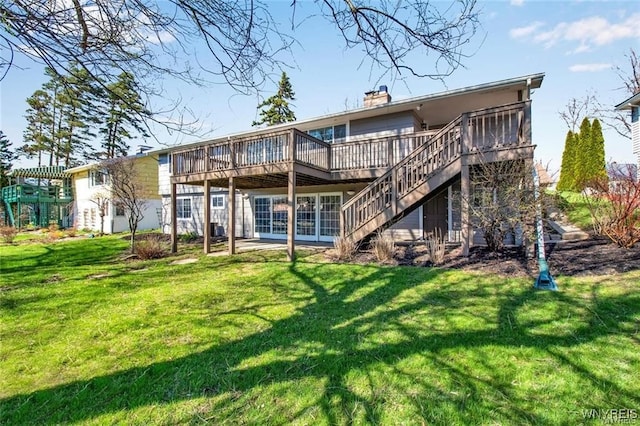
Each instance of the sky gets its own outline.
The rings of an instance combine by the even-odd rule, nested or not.
[[[335,28],[317,16],[304,20],[295,30],[296,43],[286,69],[296,95],[292,107],[298,119],[306,119],[360,106],[365,92],[386,83],[394,100],[433,93],[541,72],[546,74],[542,87],[532,93],[532,129],[537,159],[554,171],[559,170],[567,127],[558,115],[571,99],[594,94],[603,105],[613,107],[627,98],[614,67],[631,70],[626,56],[631,48],[640,54],[640,8],[637,1],[559,1],[507,0],[501,1],[479,1],[481,28],[466,52],[471,56],[463,59],[463,66],[442,81],[404,75],[394,78],[372,68],[359,51],[346,49]],[[132,150],[142,144],[158,147],[185,143],[249,130],[257,115],[256,107],[261,100],[276,91],[279,72],[274,72],[274,82],[265,86],[261,95],[240,95],[221,83],[201,89],[173,81],[162,82],[168,99],[178,98],[193,112],[201,129],[208,132],[198,138],[154,127],[155,138],[132,144]],[[26,99],[45,82],[42,66],[18,56],[15,65],[0,83],[0,128],[15,146],[21,145],[25,122]],[[605,128],[605,156],[607,161],[633,162],[631,141]],[[288,1],[267,1],[270,13],[287,29],[291,29],[291,9]],[[432,56],[412,55],[409,63],[418,69],[434,65]],[[295,13],[299,17],[313,10],[314,3],[301,1]],[[21,159],[13,167],[34,166],[30,161]]]

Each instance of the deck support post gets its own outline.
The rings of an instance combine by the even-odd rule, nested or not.
[[[203,225],[204,239],[204,254],[209,254],[211,250],[211,193],[211,182],[208,180],[204,180],[204,221]]]
[[[295,208],[296,202],[296,172],[294,167],[288,172],[288,212],[287,235],[287,257],[288,261],[295,261],[295,216],[296,212]]]
[[[229,189],[228,212],[229,216],[228,219],[228,254],[233,256],[236,252],[235,237],[235,226],[236,204],[236,185],[234,177],[229,177]]]
[[[471,194],[471,190],[469,156],[472,146],[471,135],[469,131],[469,115],[466,113],[461,115],[461,149],[462,153],[461,162],[461,229],[462,255],[466,257],[470,255],[470,249],[472,242],[472,229],[470,221],[469,205]]]
[[[171,182],[171,190],[170,201],[171,205],[170,209],[171,213],[171,232],[170,230],[171,238],[171,253],[177,253],[177,191],[177,184]]]
[[[469,211],[470,193],[470,168],[465,157],[462,158],[461,175],[461,229],[462,255],[466,257],[469,256],[471,243],[471,228]]]

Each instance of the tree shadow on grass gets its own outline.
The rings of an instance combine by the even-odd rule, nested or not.
[[[41,268],[49,268],[76,267],[90,265],[102,265],[112,263],[114,258],[126,250],[126,246],[122,244],[114,244],[112,239],[108,240],[99,238],[95,238],[79,246],[77,241],[61,242],[53,244],[31,245],[28,249],[2,254],[2,274],[29,273]]]
[[[452,357],[451,351],[484,350],[494,346],[517,350],[539,349],[553,355],[559,350],[625,331],[621,324],[635,320],[640,313],[639,295],[601,298],[590,301],[576,301],[561,293],[537,292],[527,288],[513,290],[500,299],[492,327],[457,327],[448,325],[443,332],[434,325],[432,330],[420,317],[433,312],[446,323],[449,312],[461,313],[495,293],[495,289],[473,276],[452,281],[445,270],[432,269],[415,275],[410,268],[368,267],[364,276],[348,277],[337,283],[326,284],[323,264],[297,264],[289,265],[288,272],[310,292],[307,303],[290,316],[271,322],[268,329],[180,358],[6,398],[0,400],[0,423],[11,423],[19,419],[37,423],[61,423],[89,421],[103,415],[146,407],[204,398],[207,402],[189,418],[173,419],[179,421],[232,421],[243,415],[258,423],[284,423],[317,419],[330,424],[350,422],[382,423],[399,398],[409,398],[415,415],[428,423],[479,423],[496,420],[494,410],[499,414],[498,422],[529,423],[546,422],[540,415],[524,410],[526,399],[515,392],[508,378],[492,373],[490,359],[478,361],[486,375],[467,370]],[[606,326],[591,327],[590,320],[571,334],[534,333],[567,313],[559,312],[551,318],[519,320],[519,312],[528,304],[560,303],[564,306],[586,305],[592,318],[607,316],[613,306],[621,307],[616,316],[606,320]],[[556,360],[589,380],[594,389],[610,392],[613,387],[618,402],[636,408],[640,403],[640,397],[599,378],[595,372],[579,366],[562,354]],[[296,392],[308,399],[308,391],[295,388],[307,380],[322,383],[322,391],[296,409],[289,407]],[[417,357],[426,360],[425,376],[416,376],[416,369],[398,365]],[[266,408],[260,393],[263,389],[281,388],[282,396],[274,390]],[[245,306],[233,310],[250,314],[256,306]],[[503,396],[495,405],[485,404],[488,392],[491,400]],[[491,315],[477,317],[477,321],[491,321]],[[386,372],[395,372],[393,378],[385,377]]]

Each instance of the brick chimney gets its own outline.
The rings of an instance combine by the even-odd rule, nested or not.
[[[385,85],[380,86],[378,91],[370,91],[365,93],[364,102],[364,107],[371,107],[385,104],[391,102],[391,97],[387,90],[387,86]]]

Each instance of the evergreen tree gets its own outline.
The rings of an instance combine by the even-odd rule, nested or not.
[[[560,191],[571,191],[575,190],[575,165],[577,149],[577,143],[578,135],[569,130],[566,136],[564,149],[562,157],[562,161],[559,180],[556,188]]]
[[[3,132],[0,129],[0,188],[8,186],[9,182],[8,174],[11,169],[13,160],[16,158],[16,154],[11,150],[11,143]]]
[[[606,178],[607,176],[606,169],[604,143],[604,139],[600,122],[598,119],[594,119],[591,127],[590,144],[586,153],[586,173],[587,183],[597,179]]]
[[[588,118],[585,117],[581,123],[577,146],[577,151],[575,157],[574,171],[575,191],[582,191],[586,186],[588,182],[590,174],[589,173],[589,165],[590,161],[589,157],[590,147],[592,145],[591,132],[591,124]]]
[[[38,88],[27,100],[28,108],[25,115],[27,122],[27,126],[24,132],[23,137],[24,145],[18,149],[18,152],[30,158],[38,157],[38,166],[42,166],[43,162],[43,154],[46,155],[49,151],[51,135],[50,132],[51,128],[52,118],[49,107],[51,103],[51,99],[48,93]]]
[[[47,121],[49,125],[46,150],[49,154],[49,166],[58,165],[61,157],[60,148],[60,140],[64,135],[61,130],[62,124],[62,120],[60,96],[63,86],[62,77],[57,74],[50,68],[46,68],[45,73],[50,79],[42,85],[42,90],[48,94],[50,101],[46,108],[49,115]]]
[[[99,132],[103,137],[102,146],[104,150],[102,155],[106,160],[120,156],[126,156],[129,149],[128,141],[132,139],[138,134],[144,137],[149,136],[144,127],[143,118],[151,115],[145,107],[136,86],[134,76],[129,73],[121,73],[116,81],[107,85],[106,98],[106,111]]]
[[[252,122],[252,126],[258,126],[264,124],[270,126],[287,122],[291,122],[296,120],[294,112],[290,109],[289,102],[295,100],[295,94],[289,79],[285,72],[282,73],[277,93],[266,99],[258,105],[258,109],[263,108],[260,112],[260,120]]]
[[[62,78],[63,86],[59,95],[60,123],[58,134],[60,139],[58,150],[59,161],[66,167],[72,167],[82,160],[90,159],[94,150],[88,141],[92,135],[90,128],[92,106],[95,102],[94,94],[96,90],[93,86],[90,76],[86,70],[73,67],[69,75]]]

